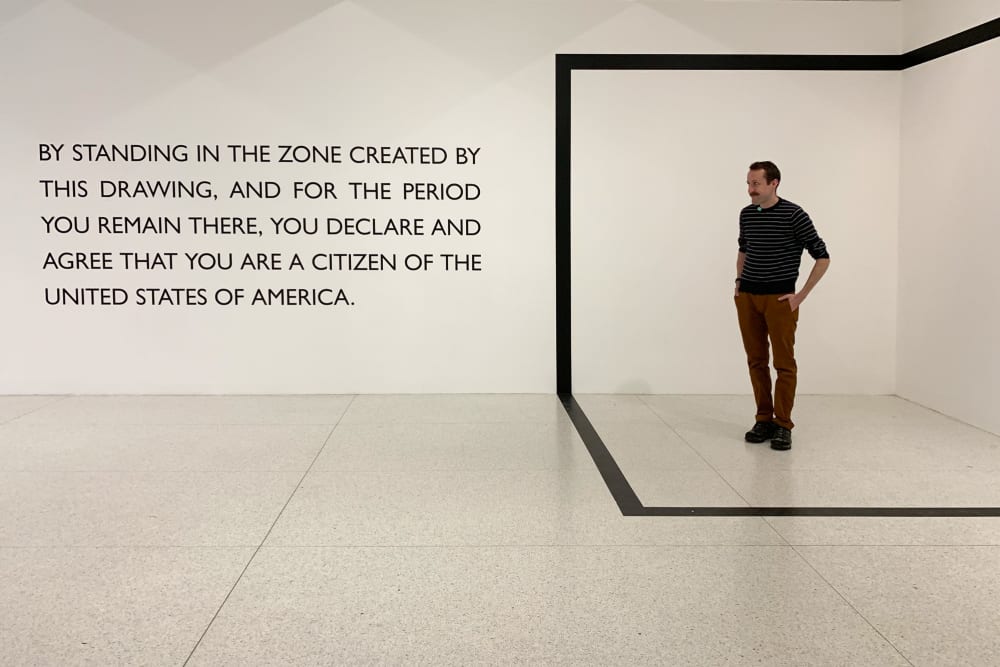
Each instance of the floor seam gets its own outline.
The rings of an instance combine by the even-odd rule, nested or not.
[[[67,396],[55,397],[50,401],[27,412],[18,415],[4,422],[0,422],[0,426],[5,426],[13,423],[20,419],[52,405],[68,400],[72,396],[66,395]]]
[[[358,395],[354,395],[335,424],[331,428],[309,467],[304,473],[273,521],[265,534],[216,611],[182,665],[187,666],[233,593],[253,562],[278,522],[318,459],[323,453],[334,433]]]
[[[905,654],[880,630],[834,585],[801,553],[797,547],[788,543],[790,549],[825,583],[876,633],[908,664],[913,667],[913,662],[907,658]]]

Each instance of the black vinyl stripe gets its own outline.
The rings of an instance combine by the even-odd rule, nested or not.
[[[965,507],[943,508],[919,507],[734,507],[695,507],[691,508],[671,507],[643,507],[639,513],[631,516],[816,516],[839,517],[1000,517],[1000,507]]]
[[[1000,517],[1000,507],[766,507],[725,507],[721,506],[679,507],[647,507],[643,505],[603,441],[572,394],[560,394],[559,398],[588,450],[623,516],[667,516],[671,517],[694,516],[817,516],[840,517]]]
[[[747,54],[557,54],[557,62],[572,70],[836,70],[853,71],[876,70],[898,70],[901,61],[899,55],[819,55]]]
[[[571,394],[560,394],[559,398],[587,448],[610,492],[624,516],[639,516],[645,510],[626,478],[585,414]]]
[[[907,69],[999,37],[1000,37],[1000,17],[993,20],[917,49],[911,51],[900,56],[900,69]]]
[[[565,58],[557,55],[556,62],[556,350],[557,394],[570,393],[572,385],[571,335],[571,241],[570,237],[571,201],[571,70],[566,64]]]

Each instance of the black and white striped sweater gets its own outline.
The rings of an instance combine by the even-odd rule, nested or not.
[[[768,208],[759,209],[755,204],[741,209],[739,219],[739,250],[746,255],[740,280],[740,291],[755,294],[787,294],[795,292],[803,250],[807,250],[814,259],[830,258],[825,243],[819,236],[808,214],[799,206],[780,197],[776,204]]]

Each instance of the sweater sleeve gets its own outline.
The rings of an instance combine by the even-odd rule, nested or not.
[[[808,214],[804,211],[800,210],[793,221],[793,231],[796,238],[805,248],[814,259],[829,259],[830,257],[825,243],[818,234]]]

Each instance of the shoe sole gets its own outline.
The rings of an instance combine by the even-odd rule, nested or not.
[[[770,447],[775,450],[784,451],[791,449],[791,443],[776,443],[772,441]]]

